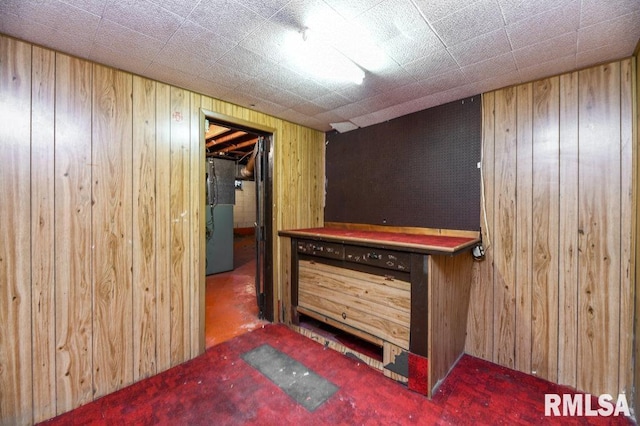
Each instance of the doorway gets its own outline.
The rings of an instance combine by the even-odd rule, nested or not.
[[[206,240],[205,313],[205,339],[207,348],[273,320],[272,211],[272,147],[275,130],[234,118],[207,111],[202,111],[206,169],[205,210],[206,214],[205,235]],[[229,206],[219,201],[228,202],[223,191],[231,185],[233,193],[233,220],[221,220],[222,214]],[[230,163],[233,169],[231,176],[221,174]],[[231,243],[225,242],[224,233],[231,236]],[[232,251],[231,267],[224,265],[229,263],[228,254]],[[214,247],[221,244],[225,247]]]

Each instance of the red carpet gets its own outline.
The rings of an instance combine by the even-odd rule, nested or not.
[[[468,356],[462,358],[432,400],[409,390],[356,360],[333,351],[280,325],[268,325],[213,347],[200,357],[46,422],[52,425],[266,425],[413,425],[450,424],[458,425],[499,424],[632,424],[630,420],[619,417],[544,417],[544,393],[571,393],[566,388]],[[265,343],[289,356],[339,388],[326,402],[311,413],[240,357]]]

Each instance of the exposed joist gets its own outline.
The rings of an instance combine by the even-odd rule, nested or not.
[[[207,148],[216,145],[225,143],[246,135],[248,133],[241,131],[234,131],[226,135],[212,140],[207,142],[206,145]]]
[[[231,145],[223,149],[217,150],[217,152],[226,153],[234,151],[245,147],[252,146],[256,143],[258,138],[256,137],[244,142],[240,143]],[[240,151],[244,153],[246,152],[244,151]]]
[[[210,124],[208,129],[206,133],[205,134],[205,140],[208,140],[224,133],[228,131],[230,129],[214,124]]]

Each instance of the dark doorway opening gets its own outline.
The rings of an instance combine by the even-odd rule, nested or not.
[[[207,347],[256,328],[265,322],[274,320],[273,303],[272,210],[272,150],[273,132],[255,127],[250,123],[213,113],[203,112],[205,119],[205,152],[207,164],[214,161],[223,163],[231,161],[235,164],[234,188],[244,199],[242,209],[243,218],[233,222],[233,246],[225,251],[233,250],[233,266],[231,270],[205,276],[205,338]],[[211,237],[218,224],[209,222],[209,217],[214,218],[215,197],[208,197],[209,193],[220,189],[213,183],[217,178],[215,171],[207,175],[207,191],[205,211],[213,211],[207,218],[206,229],[207,239]],[[221,257],[207,253],[207,262],[214,262]],[[247,218],[247,208],[253,210],[253,218]],[[253,204],[247,202],[247,196],[253,197]]]

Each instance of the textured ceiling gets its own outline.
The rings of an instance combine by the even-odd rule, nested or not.
[[[343,131],[373,124],[475,94],[632,55],[640,36],[640,0],[211,0],[1,0],[0,5],[0,32],[11,36],[237,104],[324,131],[335,127]],[[286,47],[287,37],[300,32],[308,27],[321,47],[358,62],[366,72],[362,84],[328,80],[300,68]],[[376,64],[361,58],[362,53],[377,53]],[[324,66],[332,69],[332,63],[323,61]]]

